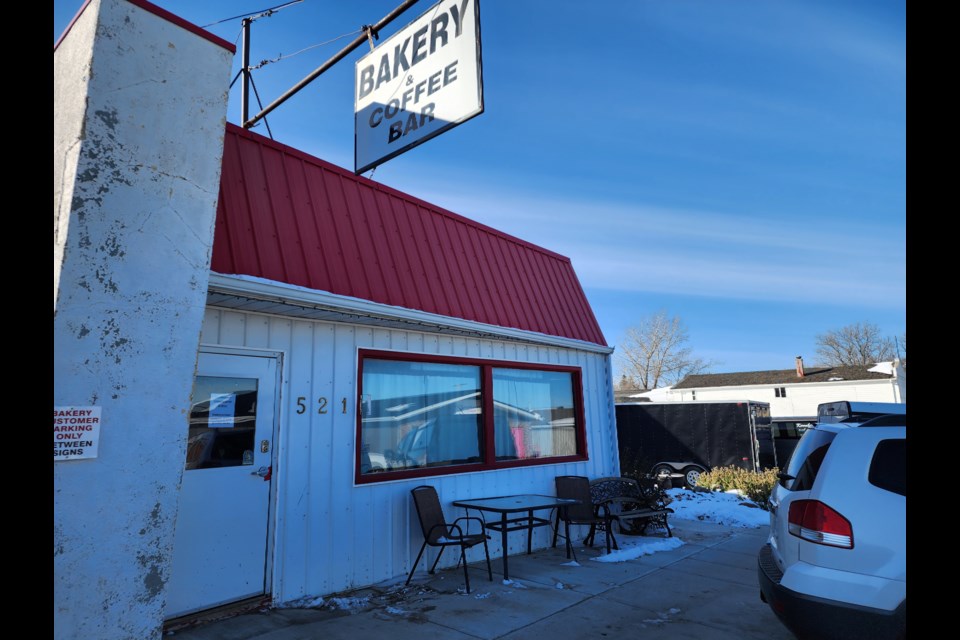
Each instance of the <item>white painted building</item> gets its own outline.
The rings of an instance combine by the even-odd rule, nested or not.
[[[93,0],[55,49],[55,408],[94,407],[100,421],[95,455],[55,459],[55,638],[160,638],[163,621],[229,603],[252,601],[280,603],[372,584],[408,572],[422,541],[409,490],[424,483],[435,486],[450,516],[452,500],[526,493],[553,494],[556,475],[619,475],[610,353],[569,259],[224,122],[232,47],[143,0]],[[133,82],[157,65],[156,51],[173,67],[164,82]],[[534,547],[550,544],[549,528],[535,530]],[[526,546],[520,535],[509,539],[514,553]],[[491,556],[504,552],[493,535]]]
[[[805,367],[801,358],[797,357],[794,369],[691,375],[672,387],[638,395],[635,399],[646,398],[656,402],[673,401],[702,401],[707,402],[744,399],[769,403],[773,424],[804,423],[816,421],[817,407],[820,403],[844,400],[854,401],[906,403],[906,375],[904,366],[899,361],[878,363],[870,366]]]

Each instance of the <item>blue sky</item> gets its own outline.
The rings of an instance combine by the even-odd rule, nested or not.
[[[858,321],[874,322],[887,336],[901,336],[906,330],[906,52],[905,2],[880,0],[647,0],[593,5],[580,1],[480,0],[485,113],[375,168],[376,180],[570,257],[609,343],[615,347],[638,318],[662,309],[683,319],[696,355],[715,362],[712,372],[792,368],[796,354],[815,363],[815,335]],[[254,80],[262,101],[267,105],[351,41],[362,24],[373,24],[400,4],[400,0],[308,0],[253,23],[251,61],[273,59],[346,34],[351,35],[255,71]],[[353,170],[354,62],[370,48],[356,50],[267,117],[275,139]],[[156,4],[200,26],[279,4],[281,0],[159,0]],[[82,4],[81,0],[54,0],[54,41]],[[385,39],[434,4],[421,0],[380,34]],[[211,32],[239,45],[239,19],[208,27]],[[233,88],[228,118],[239,123],[239,83]]]

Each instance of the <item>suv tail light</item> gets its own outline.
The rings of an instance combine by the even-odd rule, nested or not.
[[[796,500],[790,504],[788,516],[788,532],[802,539],[818,544],[849,549],[853,549],[853,534],[850,522],[839,513],[820,501],[814,500]]]

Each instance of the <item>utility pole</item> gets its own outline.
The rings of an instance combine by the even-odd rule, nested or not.
[[[247,122],[249,115],[249,92],[251,79],[250,74],[249,58],[250,54],[250,27],[252,20],[249,16],[242,19],[242,62],[241,73],[243,77],[243,81],[241,87],[241,122]]]
[[[362,34],[327,61],[265,108],[258,114],[249,120],[245,115],[242,119],[242,128],[249,129],[273,110],[302,89],[311,82],[356,48],[369,41],[371,37],[377,38],[379,30],[386,26],[419,0],[404,0],[400,5],[374,25],[365,27]]]

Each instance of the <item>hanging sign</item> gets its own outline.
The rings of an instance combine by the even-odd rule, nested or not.
[[[355,173],[360,174],[411,148],[428,140],[483,112],[482,70],[478,0],[441,0],[417,19],[383,42],[355,64]]]
[[[54,448],[53,453],[55,461],[74,460],[96,458],[98,454],[101,412],[101,406],[62,406],[54,407],[53,422]]]

